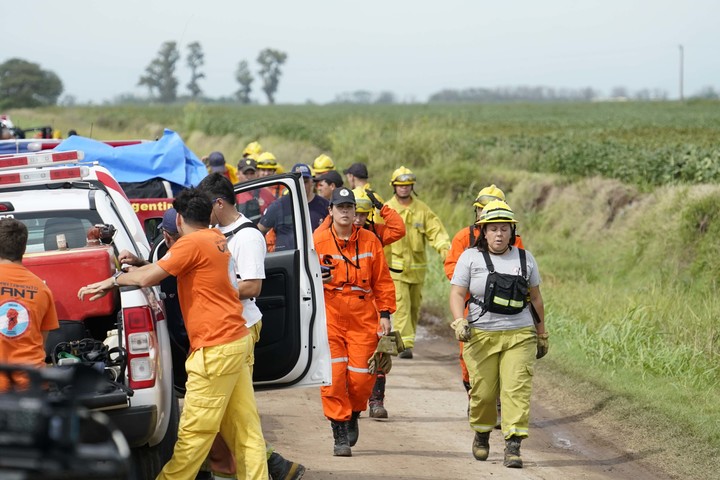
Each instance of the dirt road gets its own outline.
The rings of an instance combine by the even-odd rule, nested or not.
[[[659,480],[672,478],[653,468],[653,456],[659,454],[657,449],[628,450],[610,439],[598,435],[596,414],[602,409],[602,398],[586,404],[557,402],[558,397],[544,378],[542,364],[538,364],[533,396],[530,437],[521,445],[525,468],[519,471],[503,467],[503,439],[498,429],[492,433],[490,458],[485,462],[475,461],[471,453],[472,433],[466,419],[467,399],[459,379],[456,343],[449,338],[434,336],[422,325],[413,360],[395,360],[388,380],[386,404],[390,417],[387,421],[371,420],[363,413],[360,423],[360,436],[351,458],[332,457],[333,438],[329,422],[323,416],[318,389],[293,389],[282,391],[258,392],[257,397],[266,437],[281,454],[304,464],[308,470],[303,479],[312,480],[348,479],[357,480],[396,479],[458,479],[483,478],[506,479],[608,479]]]

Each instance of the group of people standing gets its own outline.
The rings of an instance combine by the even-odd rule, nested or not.
[[[389,361],[379,368],[371,361],[389,352],[381,349],[383,336],[394,338],[400,358],[412,360],[428,262],[426,251],[429,245],[442,257],[451,286],[449,301],[455,335],[460,343],[464,385],[469,397],[468,419],[474,434],[471,451],[477,460],[488,459],[490,433],[499,426],[506,442],[504,465],[522,468],[520,444],[528,435],[530,393],[534,361],[547,353],[548,342],[538,266],[532,254],[524,250],[516,228],[517,220],[502,191],[494,185],[481,190],[473,202],[474,222],[456,234],[452,243],[440,219],[415,193],[416,175],[403,165],[391,173],[392,198],[385,202],[370,185],[367,167],[359,162],[344,170],[345,181],[328,155],[320,155],[312,165],[296,164],[291,170],[301,175],[309,202],[316,201],[311,217],[315,247],[322,269],[333,384],[321,388],[322,409],[331,426],[335,456],[350,456],[359,438],[359,416],[369,408],[370,418],[389,418],[384,401]],[[181,191],[160,226],[169,250],[154,264],[121,251],[120,258],[129,267],[110,278],[81,288],[77,295],[95,300],[123,285],[151,286],[175,277],[178,304],[186,329],[189,354],[184,366],[187,376],[184,407],[174,454],[158,478],[195,478],[204,464],[240,478],[300,479],[306,469],[298,463],[286,460],[265,444],[252,386],[254,346],[261,334],[262,314],[254,302],[262,287],[268,233],[275,231],[275,248],[285,247],[282,225],[282,188],[268,194],[256,219],[242,214],[232,181],[250,180],[263,169],[274,175],[279,167],[274,156],[253,141],[235,167],[227,164],[219,151],[206,157],[210,173],[198,187]],[[19,222],[0,220],[0,269],[4,279],[20,267],[27,232]],[[50,307],[46,316],[35,319],[38,339],[57,322]],[[7,300],[0,289],[0,306]]]
[[[315,248],[325,271],[324,284],[333,384],[320,390],[324,414],[331,421],[335,456],[350,456],[359,436],[358,418],[367,408],[370,418],[389,418],[384,402],[387,373],[382,367],[371,372],[367,364],[378,351],[379,339],[395,330],[402,341],[399,358],[412,359],[425,279],[428,267],[427,246],[434,248],[443,260],[446,274],[451,283],[449,306],[454,320],[451,325],[460,344],[461,380],[468,395],[468,422],[475,433],[471,450],[476,459],[483,461],[489,456],[489,436],[493,429],[500,428],[506,443],[504,465],[513,468],[522,467],[520,443],[528,434],[530,392],[534,361],[547,353],[548,343],[537,263],[531,253],[526,251],[516,229],[517,220],[501,189],[493,185],[483,188],[473,201],[474,223],[458,232],[451,241],[439,217],[415,193],[416,175],[403,165],[391,173],[392,196],[386,203],[370,185],[367,165],[355,162],[340,175],[331,158],[323,154],[312,165],[296,164],[292,169],[304,178],[308,200],[319,205],[311,210]],[[281,228],[270,207],[257,223],[262,233]],[[275,248],[287,248],[281,241]]]

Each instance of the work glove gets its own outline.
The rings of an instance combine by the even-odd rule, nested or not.
[[[396,335],[390,334],[392,335],[384,335],[380,337],[376,350],[372,357],[368,361],[368,370],[371,375],[378,371],[389,372],[392,366],[391,355],[398,355],[398,347],[396,339]]]
[[[379,210],[383,208],[383,203],[379,201],[375,194],[372,190],[369,189],[365,191],[368,197],[371,201],[374,207]]]
[[[391,331],[389,335],[388,336],[395,345],[397,352],[400,353],[402,352],[406,349],[404,345],[404,342],[401,335],[399,331]]]
[[[548,353],[549,345],[549,336],[546,332],[542,334],[538,334],[537,343],[537,350],[536,359],[539,359],[543,357]]]
[[[466,342],[470,340],[472,335],[472,331],[466,318],[457,318],[450,324],[454,331],[456,339],[461,342]]]

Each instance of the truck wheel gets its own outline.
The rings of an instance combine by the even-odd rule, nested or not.
[[[170,415],[167,429],[165,435],[161,442],[154,446],[145,446],[132,449],[132,461],[137,480],[154,480],[172,456],[175,444],[177,440],[179,419],[179,407],[178,400],[173,389],[172,393]]]

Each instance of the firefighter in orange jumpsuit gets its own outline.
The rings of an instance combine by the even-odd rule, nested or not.
[[[448,280],[452,279],[456,264],[461,254],[467,249],[475,246],[480,234],[480,225],[473,223],[468,226],[458,231],[452,240],[450,248],[444,262],[444,269]],[[475,212],[476,221],[479,220],[481,212],[487,203],[494,200],[500,200],[505,201],[505,193],[493,184],[480,190],[473,204]],[[468,394],[470,390],[469,373],[463,357],[463,342],[459,342],[460,352],[459,356],[462,373],[462,380],[464,388]],[[516,235],[515,247],[524,248],[520,235]],[[498,425],[500,422],[500,406],[498,402]]]
[[[391,330],[390,314],[395,311],[395,291],[380,240],[370,231],[353,225],[356,204],[355,197],[351,190],[343,187],[333,191],[329,212],[332,222],[330,228],[316,231],[313,236],[321,264],[326,270],[323,275],[328,334],[332,366],[332,385],[320,388],[324,415],[331,421],[334,439],[334,456],[352,456],[351,448],[357,441],[359,434],[357,421],[361,411],[365,410],[376,377],[368,372],[368,361],[374,354],[379,340],[378,333],[389,334]]]

